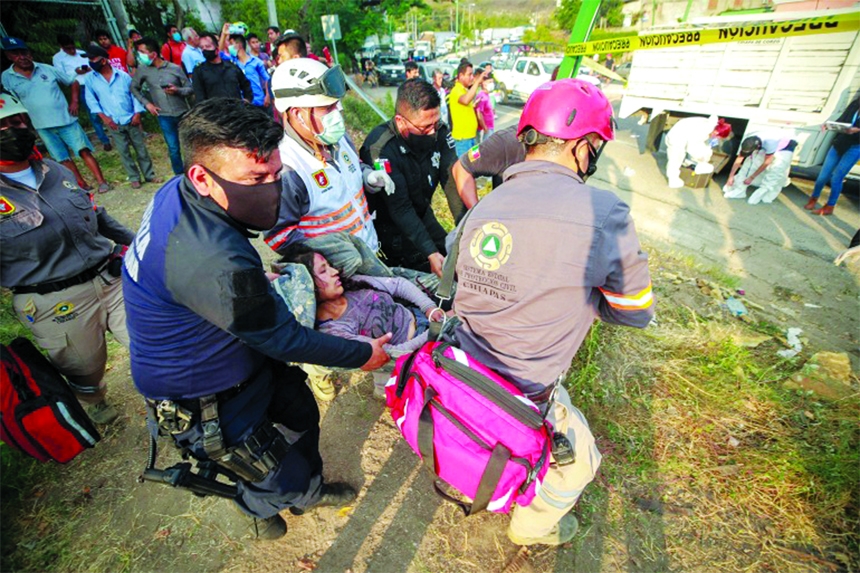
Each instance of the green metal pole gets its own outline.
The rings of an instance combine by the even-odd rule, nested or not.
[[[571,33],[569,43],[574,43],[587,42],[597,17],[600,5],[600,0],[583,0],[581,7]],[[582,56],[565,56],[561,64],[557,78],[567,78],[576,77],[582,60]]]
[[[692,1],[694,0],[688,0],[687,3],[685,11],[682,19],[681,22],[685,22],[688,20],[690,11],[691,9]]]

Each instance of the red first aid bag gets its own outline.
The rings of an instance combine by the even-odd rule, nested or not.
[[[428,342],[422,348],[398,359],[393,375],[386,386],[386,403],[396,424],[411,447],[437,477],[473,501],[469,504],[458,500],[435,485],[437,493],[459,505],[468,516],[484,509],[507,514],[514,503],[523,506],[530,504],[549,466],[553,431],[537,406],[514,385],[461,350],[447,343]]]
[[[101,439],[99,434],[64,378],[30,341],[24,338],[16,338],[9,346],[0,346],[0,439],[7,444],[41,461],[53,460],[62,463],[68,462],[86,449],[94,446]]]

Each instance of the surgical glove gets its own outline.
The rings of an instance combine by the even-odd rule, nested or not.
[[[367,171],[365,174],[364,181],[366,185],[375,189],[376,190],[385,190],[386,194],[391,195],[395,192],[395,184],[388,174],[383,171]]]

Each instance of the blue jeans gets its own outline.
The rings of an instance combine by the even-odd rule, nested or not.
[[[181,155],[178,129],[179,117],[159,115],[157,118],[160,125],[167,145],[172,168],[175,175],[180,175],[184,173],[184,169]]]
[[[844,179],[849,171],[860,158],[860,143],[850,147],[845,153],[841,155],[831,146],[827,154],[819,175],[814,185],[812,198],[819,198],[825,184],[829,183],[831,190],[827,203],[830,206],[835,206],[841,193]]]
[[[455,151],[458,157],[462,156],[465,153],[470,149],[476,144],[476,139],[475,137],[468,139],[455,139]]]

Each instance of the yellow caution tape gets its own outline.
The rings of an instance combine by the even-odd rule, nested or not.
[[[860,30],[860,12],[849,13],[796,20],[790,20],[705,29],[694,29],[683,31],[632,36],[596,41],[569,44],[565,51],[565,56],[579,56],[650,49],[671,48],[676,47],[779,38],[854,31]]]

